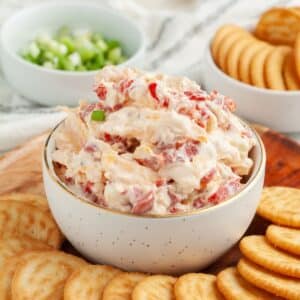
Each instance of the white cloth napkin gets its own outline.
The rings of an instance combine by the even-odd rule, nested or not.
[[[213,1],[203,0],[111,0],[107,1],[103,0],[102,4],[108,5],[120,11],[136,21],[146,34],[147,40],[147,48],[143,68],[150,70],[159,70],[164,72],[189,76],[201,84],[204,74],[201,69],[202,53],[215,29],[222,23],[229,22],[246,22],[258,17],[266,8],[276,5],[297,4],[297,1],[279,0],[262,1],[258,0],[217,0]],[[5,151],[23,142],[32,136],[51,128],[63,118],[64,114],[56,111],[54,107],[43,107],[19,96],[10,88],[0,74],[0,152]],[[11,14],[18,9],[42,1],[34,0],[0,0],[0,24]],[[89,0],[98,3],[102,1]]]

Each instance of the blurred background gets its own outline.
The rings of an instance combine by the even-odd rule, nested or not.
[[[155,0],[97,0],[77,1],[81,3],[94,3],[109,7],[132,19],[145,34],[146,40],[146,50],[142,60],[137,66],[149,70],[158,70],[172,74],[187,75],[203,86],[202,56],[203,52],[215,30],[223,23],[249,24],[268,8],[274,6],[299,5],[300,1],[276,0],[265,1],[257,0]],[[54,126],[59,120],[63,118],[63,114],[50,105],[42,105],[31,101],[17,94],[4,79],[0,72],[0,151],[5,151],[23,142],[29,138]],[[0,27],[10,15],[23,8],[36,4],[56,1],[42,0],[0,0]],[[63,1],[73,3],[74,1]]]

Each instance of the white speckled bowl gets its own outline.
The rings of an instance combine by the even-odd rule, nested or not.
[[[101,208],[85,201],[71,191],[59,180],[54,171],[51,159],[51,154],[55,147],[53,136],[54,130],[46,142],[43,163],[43,174],[45,189],[51,210],[62,231],[75,248],[90,260],[100,263],[110,264],[126,270],[131,270],[156,273],[177,273],[200,270],[214,261],[236,243],[245,232],[254,216],[263,186],[266,158],[263,144],[256,132],[257,145],[253,150],[254,167],[251,176],[243,189],[230,199],[216,206],[202,210],[179,215],[152,217],[134,215]]]
[[[216,89],[223,94],[233,98],[237,105],[237,114],[246,119],[252,122],[255,122],[281,132],[299,132],[300,130],[299,114],[300,110],[300,91],[280,91],[256,87],[237,80],[224,73],[215,63],[212,57],[209,44],[205,52],[204,60],[205,86],[208,91]]]

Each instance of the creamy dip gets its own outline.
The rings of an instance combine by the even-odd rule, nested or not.
[[[186,78],[175,77],[128,68],[106,67],[97,75],[95,90],[100,102],[89,104],[84,102],[76,109],[68,111],[68,117],[55,133],[56,150],[52,153],[52,158],[61,179],[74,191],[89,201],[101,206],[124,212],[139,214],[166,215],[209,207],[224,201],[239,191],[243,187],[242,179],[250,173],[253,163],[248,154],[256,143],[251,131],[232,113],[236,107],[233,100],[214,91],[209,94],[203,90],[194,82]],[[99,112],[101,119],[94,117]]]

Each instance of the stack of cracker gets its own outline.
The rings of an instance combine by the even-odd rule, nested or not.
[[[217,31],[212,41],[211,48],[212,55],[214,60],[220,69],[233,78],[243,82],[257,87],[278,90],[300,90],[300,8],[296,7],[286,8],[281,8],[277,7],[266,11],[261,17],[253,33],[238,26],[234,25],[223,25]]]
[[[82,258],[59,251],[63,238],[50,212],[47,202],[44,197],[27,194],[13,194],[0,197],[0,300],[7,300],[114,300],[225,300],[271,300],[288,299],[293,300],[300,299],[300,190],[290,188],[273,187],[264,189],[262,199],[257,212],[275,224],[269,226],[265,236],[254,235],[244,237],[240,243],[240,248],[244,257],[240,260],[237,266],[225,269],[216,276],[202,273],[190,273],[177,277],[165,275],[154,275],[131,272],[124,272],[111,266],[89,264]]]
[[[195,273],[183,275],[179,278],[165,275],[153,275],[130,272],[125,272],[110,266],[90,264],[81,258],[59,250],[63,241],[63,237],[50,212],[47,201],[44,197],[30,194],[14,194],[0,196],[0,300],[63,300],[113,300],[176,299],[191,299],[191,294],[200,299],[220,300],[224,299],[216,288],[216,276],[207,274]]]
[[[228,268],[219,273],[217,277],[217,284],[219,289],[226,298],[231,300],[246,299],[286,299],[295,300],[300,299],[300,190],[292,188],[278,187],[271,187],[264,189],[261,201],[258,210],[259,215],[274,223],[268,227],[265,236],[259,235],[245,236],[240,243],[240,249],[243,255],[236,268]]]

